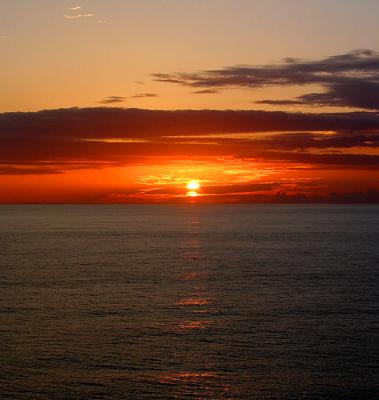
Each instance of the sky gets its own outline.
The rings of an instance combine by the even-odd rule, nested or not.
[[[137,0],[1,0],[0,9],[1,92],[0,99],[0,203],[132,203],[349,202],[379,202],[379,138],[379,2],[375,0]],[[190,181],[196,182],[196,191],[186,187]]]

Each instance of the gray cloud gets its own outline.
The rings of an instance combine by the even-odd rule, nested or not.
[[[191,93],[195,94],[214,94],[218,93],[218,90],[214,89],[201,89],[203,90],[198,90]]]
[[[349,53],[330,57],[315,61],[306,61],[288,58],[282,63],[275,65],[252,66],[248,65],[238,65],[215,70],[207,70],[191,73],[153,74],[154,80],[162,82],[173,83],[199,89],[198,92],[224,89],[234,87],[242,87],[254,89],[270,86],[319,85],[325,90],[321,93],[310,93],[300,96],[295,99],[283,100],[268,99],[259,102],[264,104],[279,105],[304,104],[309,105],[359,107],[364,109],[379,110],[379,53],[369,50],[356,50]]]
[[[127,97],[121,96],[110,96],[100,101],[99,103],[104,104],[112,104],[121,103],[125,102],[128,99],[150,98],[154,98],[158,97],[158,94],[152,93],[139,93],[132,96]]]
[[[104,104],[108,104],[121,103],[125,101],[126,99],[126,97],[120,96],[109,96],[98,103]]]

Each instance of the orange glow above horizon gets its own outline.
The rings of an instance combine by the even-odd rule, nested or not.
[[[363,192],[369,188],[374,180],[379,180],[379,171],[373,170],[369,173],[364,170],[346,170],[343,175],[339,169],[318,169],[292,163],[257,163],[229,158],[222,158],[212,161],[208,160],[192,162],[185,160],[169,161],[163,158],[160,163],[131,166],[109,167],[98,169],[75,170],[67,171],[61,174],[23,175],[2,175],[1,180],[3,189],[0,195],[0,202],[5,203],[31,202],[42,203],[70,202],[89,203],[138,203],[181,202],[192,199],[200,202],[239,202],[252,196],[273,196],[279,192],[290,195],[301,193],[312,195],[323,195],[331,191],[350,192],[352,187]],[[190,177],[196,175],[196,180]]]

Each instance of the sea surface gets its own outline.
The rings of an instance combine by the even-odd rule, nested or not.
[[[202,206],[194,204],[177,206],[0,206],[0,399],[35,400],[160,399],[263,399],[289,400],[304,399],[379,399],[379,273],[379,206],[374,206],[280,205]]]

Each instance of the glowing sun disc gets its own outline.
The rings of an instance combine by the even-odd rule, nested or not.
[[[191,181],[187,183],[187,189],[192,190],[190,191],[195,191],[195,190],[199,189],[200,185],[199,185],[198,181],[194,180],[191,180]]]

